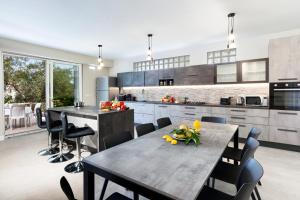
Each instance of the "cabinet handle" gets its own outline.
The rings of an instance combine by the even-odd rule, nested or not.
[[[279,78],[278,81],[287,81],[294,80],[298,80],[298,78]]]
[[[246,112],[246,110],[236,110],[233,109],[229,111],[236,112]]]
[[[230,117],[233,119],[238,119],[245,120],[247,118],[241,117]]]
[[[197,74],[189,74],[191,75],[186,75],[189,76],[197,76]]]
[[[197,114],[189,113],[185,113],[183,114],[193,116]]]
[[[197,109],[194,107],[185,107],[185,109]]]
[[[297,113],[293,113],[285,112],[278,112],[278,114],[287,115],[297,115]]]
[[[163,108],[169,107],[167,106],[157,106]]]
[[[238,126],[242,127],[246,127],[246,125],[243,125],[239,124]]]
[[[299,131],[295,130],[283,129],[281,129],[280,128],[276,130],[286,132],[292,132],[297,133]]]

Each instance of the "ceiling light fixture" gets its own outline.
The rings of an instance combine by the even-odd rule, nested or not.
[[[229,13],[228,16],[228,31],[227,46],[228,50],[230,48],[236,48],[235,38],[234,31],[234,21],[235,13]]]
[[[102,55],[102,45],[98,45],[99,50],[98,59],[98,65],[97,69],[100,70],[104,67],[104,65]]]
[[[146,60],[148,61],[152,61],[153,60],[152,53],[152,38],[153,34],[149,34],[147,35],[148,37],[148,43],[147,56]]]

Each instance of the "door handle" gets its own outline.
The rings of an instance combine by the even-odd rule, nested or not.
[[[295,130],[285,129],[279,129],[281,128],[277,129],[278,131],[287,132],[292,132],[297,133],[299,131]]]

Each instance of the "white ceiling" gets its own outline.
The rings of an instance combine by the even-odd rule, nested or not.
[[[31,43],[97,56],[97,43],[103,43],[103,57],[114,58],[126,57],[143,54],[146,50],[147,40],[146,33],[153,33],[153,44],[155,52],[178,48],[195,44],[224,40],[227,26],[227,13],[236,11],[236,30],[240,37],[245,36],[253,36],[300,28],[300,0],[294,0],[38,0],[0,0],[0,36],[25,41]]]

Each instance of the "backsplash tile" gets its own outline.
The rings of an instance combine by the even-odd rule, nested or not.
[[[136,96],[138,101],[146,100],[147,101],[160,101],[163,96],[169,95],[173,96],[177,99],[183,99],[184,97],[188,97],[190,101],[203,101],[209,103],[218,104],[221,97],[225,97],[228,96],[232,97],[236,97],[240,95],[262,95],[269,96],[269,83],[258,83],[256,84],[234,84],[222,85],[188,86],[177,86],[155,87],[129,87],[123,88],[124,93],[129,94]]]

